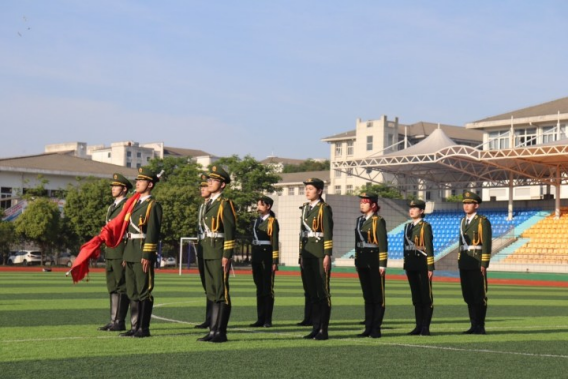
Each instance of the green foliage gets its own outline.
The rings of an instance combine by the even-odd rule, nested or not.
[[[47,191],[44,187],[50,182],[42,176],[44,175],[38,175],[37,178],[39,183],[36,187],[32,188],[25,188],[25,193],[22,194],[22,198],[26,200],[31,200],[38,197],[47,197]],[[29,180],[25,180],[24,183],[26,186],[29,184]]]
[[[84,243],[100,232],[105,223],[105,217],[108,207],[113,201],[109,181],[104,179],[87,178],[78,181],[78,186],[69,185],[67,192],[64,210],[65,219],[63,223],[66,231],[74,234],[74,237],[69,236],[65,239],[67,244]]]
[[[463,200],[463,195],[461,194],[459,195],[453,195],[449,196],[444,200],[447,202],[452,202],[461,203]]]
[[[42,261],[44,255],[51,247],[56,246],[58,242],[61,223],[61,215],[57,204],[46,198],[38,198],[34,200],[28,200],[28,205],[24,212],[19,216],[15,222],[15,230],[17,235],[24,239],[32,242],[36,244],[40,247],[42,254]]]
[[[224,190],[224,195],[233,201],[237,212],[237,232],[240,237],[247,238],[250,233],[250,225],[256,214],[251,207],[256,204],[257,199],[264,193],[271,193],[275,192],[274,184],[278,182],[281,178],[275,172],[273,167],[261,164],[252,157],[248,155],[242,159],[235,155],[219,159],[214,165],[227,167],[229,173],[231,174],[232,180],[230,187]]]
[[[290,164],[285,164],[283,168],[283,173],[295,173],[300,172],[321,171],[326,171],[330,169],[330,164],[329,160],[322,161],[316,161],[312,159],[307,159],[307,160],[298,165]]]
[[[363,186],[357,191],[356,195],[366,192],[372,192],[378,194],[378,196],[382,198],[399,199],[403,198],[402,194],[395,188],[391,187],[384,183],[380,183],[378,184],[374,184],[370,186]]]
[[[0,221],[0,254],[9,252],[11,244],[15,242],[16,239],[14,223],[7,221]]]

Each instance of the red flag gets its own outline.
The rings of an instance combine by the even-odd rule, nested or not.
[[[140,196],[141,195],[137,193],[128,199],[119,215],[113,219],[103,227],[99,235],[96,236],[86,243],[82,245],[79,253],[70,270],[66,275],[72,274],[74,284],[83,279],[89,273],[89,259],[98,259],[100,252],[100,247],[104,242],[106,246],[113,248],[119,245],[124,235],[129,224],[131,212]]]

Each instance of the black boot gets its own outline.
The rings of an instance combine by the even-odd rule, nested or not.
[[[371,333],[372,329],[373,316],[374,312],[373,304],[371,304],[365,303],[365,329],[362,333],[357,335],[357,337],[369,337]]]
[[[119,298],[118,311],[117,316],[115,322],[109,331],[126,331],[125,321],[129,306],[129,300],[126,294],[122,293],[124,294],[119,294]]]
[[[139,324],[140,317],[139,316],[140,309],[139,302],[137,301],[130,301],[129,306],[130,304],[131,324],[131,329],[128,331],[124,333],[120,333],[119,336],[124,337],[131,337],[135,334],[138,329],[140,325]]]
[[[328,328],[330,319],[331,311],[331,304],[329,298],[328,301],[320,305],[321,314],[320,315],[321,322],[320,323],[320,328],[317,334],[315,335],[314,340],[328,340]]]
[[[483,304],[477,306],[477,325],[475,330],[473,334],[486,334],[485,327],[485,318],[486,316],[487,306]]]
[[[140,326],[137,331],[132,337],[138,338],[151,337],[149,327],[151,319],[153,304],[153,300],[149,298],[139,303],[142,309],[139,313],[142,317],[140,321]]]
[[[468,309],[471,326],[469,330],[464,331],[463,334],[472,334],[475,332],[477,324],[476,313],[476,309],[474,305],[472,305],[468,304]]]
[[[318,333],[320,329],[321,321],[321,317],[322,309],[321,304],[311,304],[311,316],[313,329],[312,330],[309,334],[303,337],[303,338],[308,339],[313,339]]]
[[[422,310],[423,314],[422,325],[420,334],[423,336],[427,336],[430,335],[430,325],[434,308],[431,306],[424,306]]]
[[[264,297],[257,296],[256,300],[257,308],[257,320],[255,323],[248,325],[251,327],[260,327],[264,326],[266,317],[265,312],[266,314],[265,303],[266,298]]]
[[[307,296],[305,296],[304,315],[304,319],[300,322],[296,324],[299,326],[309,326],[313,324],[312,318],[313,316],[313,304],[312,304]]]
[[[381,338],[382,334],[381,333],[381,328],[385,311],[385,307],[382,307],[381,304],[377,304],[375,305],[374,306],[374,314],[372,327],[372,331],[370,335],[371,338]]]
[[[210,341],[210,342],[215,343],[222,343],[228,341],[227,336],[227,327],[231,312],[231,304],[222,302],[218,304],[220,304],[220,308],[218,320],[219,320],[216,333]]]
[[[415,314],[415,319],[416,323],[415,328],[410,332],[406,334],[410,335],[418,335],[422,332],[421,331],[423,316],[422,310],[423,310],[421,306],[416,305],[414,306]]]
[[[263,326],[266,327],[272,327],[272,317],[274,306],[274,297],[270,296],[265,299],[265,322]]]
[[[210,328],[211,322],[212,302],[208,299],[206,297],[206,317],[204,322],[195,326],[195,328],[202,329]]]
[[[119,300],[119,294],[117,293],[110,293],[110,322],[104,326],[98,328],[99,331],[110,331],[116,322],[117,316],[118,318]]]
[[[211,340],[214,336],[217,331],[219,315],[220,306],[219,305],[220,303],[215,302],[211,302],[211,311],[210,330],[208,334],[196,340],[199,341],[206,342]]]

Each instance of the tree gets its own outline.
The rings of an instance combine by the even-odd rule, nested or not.
[[[452,202],[461,203],[463,200],[463,195],[461,194],[459,195],[453,195],[449,196],[444,200],[447,202]]]
[[[361,186],[358,192],[357,190],[357,194],[368,192],[376,193],[379,197],[383,198],[398,199],[402,199],[403,197],[401,193],[395,188],[391,187],[384,183],[380,183],[378,184],[374,184],[370,186]]]
[[[237,222],[237,232],[240,237],[248,237],[250,233],[249,229],[252,221],[256,216],[251,208],[256,202],[259,197],[265,193],[271,193],[275,192],[274,184],[278,182],[281,178],[275,172],[273,167],[262,164],[247,154],[242,160],[236,155],[232,155],[234,156],[222,158],[217,161],[212,165],[226,166],[232,178],[231,186],[223,191],[225,196],[233,201],[238,215]]]
[[[50,250],[50,248],[57,244],[59,238],[61,215],[58,206],[52,201],[46,198],[40,197],[41,198],[31,199],[25,211],[18,218],[15,222],[15,228],[16,234],[20,236],[24,239],[33,242],[39,246],[41,251],[43,264],[45,254]]]
[[[7,256],[10,251],[11,244],[15,242],[16,238],[15,237],[15,231],[14,224],[9,221],[0,221],[0,263],[5,263],[7,260]]]
[[[321,161],[316,161],[312,159],[308,159],[303,162],[297,165],[291,164],[285,164],[283,168],[283,173],[295,173],[300,172],[321,171],[326,171],[330,169],[330,164],[329,160]]]

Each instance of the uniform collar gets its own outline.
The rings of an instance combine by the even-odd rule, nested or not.
[[[152,196],[153,195],[147,195],[145,196],[141,196],[138,201],[141,203],[143,202]]]

